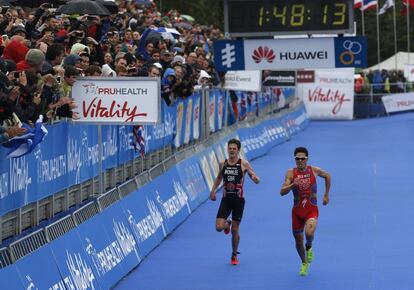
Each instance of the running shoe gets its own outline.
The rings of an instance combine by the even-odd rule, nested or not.
[[[231,265],[238,265],[239,263],[237,256],[237,255],[239,252],[238,252],[235,254],[236,253],[232,253],[231,260]]]
[[[314,258],[314,254],[312,248],[310,248],[310,249],[306,251],[307,257],[307,262],[310,263],[312,262]]]
[[[231,227],[231,220],[227,220],[226,223],[228,224],[228,228],[225,228],[224,230],[224,234],[228,235],[230,233]]]
[[[301,268],[299,274],[299,275],[303,276],[307,276],[308,274],[309,267],[309,263],[302,263]]]

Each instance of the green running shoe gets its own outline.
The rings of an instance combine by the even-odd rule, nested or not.
[[[302,263],[301,268],[299,274],[299,275],[303,276],[307,276],[308,275],[309,263]]]
[[[306,251],[307,257],[307,262],[310,263],[313,261],[314,257],[313,251],[311,247],[310,249]]]

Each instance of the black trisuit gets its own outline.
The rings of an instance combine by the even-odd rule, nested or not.
[[[242,170],[242,160],[240,159],[233,165],[229,165],[226,158],[222,170],[222,174],[224,183],[223,188],[223,195],[217,215],[217,218],[227,219],[231,212],[232,214],[232,220],[240,222],[242,218],[245,202],[243,191],[244,173]]]

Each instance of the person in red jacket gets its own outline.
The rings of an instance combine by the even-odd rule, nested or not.
[[[316,176],[324,178],[325,182],[325,192],[323,198],[323,205],[329,204],[329,194],[331,182],[331,178],[329,173],[319,167],[307,165],[308,157],[308,150],[304,147],[297,147],[294,151],[294,155],[296,167],[292,169],[288,169],[280,194],[283,196],[292,191],[294,198],[294,203],[292,211],[292,229],[296,245],[296,249],[302,262],[299,275],[306,276],[308,273],[309,265],[312,261],[314,257],[312,248],[312,244],[317,224],[319,214],[317,204],[317,191]],[[304,246],[304,230],[306,238],[306,249]]]

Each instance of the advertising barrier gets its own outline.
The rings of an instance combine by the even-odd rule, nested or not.
[[[162,175],[153,180],[148,188],[148,195],[153,199],[155,204],[162,216],[168,234],[172,232],[192,211],[190,204],[189,197],[184,189],[183,184],[179,178],[177,170],[173,167]]]
[[[182,161],[175,166],[177,171],[183,187],[188,196],[191,209],[194,210],[203,202],[208,198],[210,192],[209,191],[198,162],[198,156],[194,156]]]
[[[99,172],[99,157],[98,132],[96,126],[85,124],[74,124],[69,121],[47,126],[49,134],[45,140],[37,146],[33,153],[19,158],[6,159],[6,149],[0,146],[0,201],[0,215],[46,197],[97,176]],[[145,125],[141,126],[146,153],[158,150],[172,143],[173,139],[179,140],[177,146],[199,138],[201,129],[200,111],[201,101],[200,92],[169,107],[163,104],[161,112],[162,123],[154,125]],[[121,125],[102,125],[103,170],[106,170],[121,165],[139,156],[140,153],[134,150],[134,143],[133,126]],[[181,123],[177,117],[177,108],[188,109],[186,114],[181,114]],[[182,126],[176,130],[176,119]],[[215,117],[218,112],[214,112]]]
[[[389,113],[399,112],[403,111],[414,110],[414,93],[406,93],[402,94],[394,94],[383,96],[382,97],[382,101],[384,105],[386,112]]]
[[[161,212],[156,205],[156,200],[150,197],[150,191],[152,186],[150,184],[146,184],[137,191],[130,194],[119,202],[127,219],[132,232],[137,242],[140,254],[143,258],[147,255],[166,237],[167,233],[164,223],[164,218]]]
[[[0,269],[0,281],[7,281],[7,286],[11,289],[27,289],[26,285],[23,285],[23,283],[18,272],[16,265],[11,265],[4,268]]]
[[[50,247],[53,253],[55,263],[61,275],[63,282],[67,289],[102,289],[98,281],[98,274],[93,266],[92,268],[91,258],[87,253],[85,247],[83,246],[77,229],[74,229],[50,243]],[[43,271],[43,275],[47,275],[47,271]],[[47,268],[52,267],[52,263]],[[59,290],[66,288],[60,287]],[[41,289],[50,289],[48,288],[38,288]]]
[[[118,203],[117,203],[83,223],[76,228],[78,232],[82,246],[89,260],[91,267],[96,274],[96,278],[102,289],[109,289],[132,269],[140,263],[141,258],[138,252],[138,246],[123,210]]]
[[[218,165],[226,156],[228,139],[241,138],[245,152],[241,150],[241,158],[246,159],[254,158],[261,154],[265,154],[267,150],[303,129],[308,122],[305,108],[302,107],[284,116],[267,120],[258,125],[240,130],[238,136],[235,131],[202,152],[180,163],[137,190],[131,193],[73,229],[11,265],[0,269],[0,276],[2,285],[7,282],[7,289],[74,289],[78,290],[93,289],[111,289],[121,278],[138,265],[145,256],[159,244],[170,233],[191,214],[194,209],[208,198],[213,180],[218,171]],[[265,131],[269,132],[266,136]]]
[[[45,245],[30,255],[22,258],[15,263],[20,274],[21,279],[25,289],[65,289],[64,282],[57,267],[55,263],[54,257],[51,250],[50,245]],[[69,280],[67,283],[70,284]]]
[[[325,70],[315,70],[315,80],[313,83],[309,82],[303,83],[305,82],[298,83],[298,97],[303,100],[310,119],[320,119],[324,120],[328,119],[349,120],[353,120],[354,108],[354,69],[344,68],[345,69]]]

